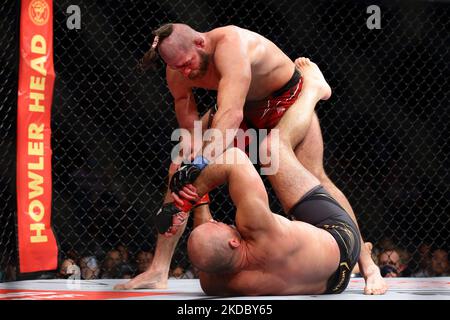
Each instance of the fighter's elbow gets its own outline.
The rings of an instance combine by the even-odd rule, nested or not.
[[[177,117],[177,119],[179,126],[180,129],[185,129],[190,131],[194,130],[196,121],[199,121],[199,118],[196,116],[184,116],[180,117]]]
[[[228,115],[227,113],[226,117],[232,124],[231,125],[231,127],[238,128],[243,120],[244,116],[243,114],[243,110],[237,109],[231,109],[233,110],[229,110]]]
[[[221,111],[219,115],[219,112],[215,117],[213,121],[213,127],[224,127],[230,129],[234,129],[232,128],[238,129],[244,117],[243,112],[244,111],[239,108],[235,108],[231,107],[229,108]]]

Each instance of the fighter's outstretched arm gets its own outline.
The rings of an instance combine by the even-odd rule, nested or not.
[[[201,197],[206,193],[223,184],[228,184],[229,192],[233,202],[236,207],[236,225],[240,231],[244,230],[251,231],[265,230],[273,225],[272,223],[275,219],[273,213],[270,211],[266,189],[258,173],[244,152],[236,148],[229,148],[211,164],[206,167],[192,185],[197,196]],[[191,197],[182,191],[183,198],[195,201],[195,197]],[[180,198],[174,194],[177,202]]]
[[[228,34],[217,46],[214,56],[214,63],[220,75],[217,94],[217,101],[218,109],[212,122],[212,128],[217,129],[216,132],[221,134],[221,140],[220,136],[205,142],[203,146],[201,156],[205,157],[208,161],[212,161],[228,148],[231,141],[224,140],[227,137],[226,130],[234,130],[233,138],[236,133],[243,118],[243,109],[250,85],[251,81],[251,66],[246,46],[238,34]]]

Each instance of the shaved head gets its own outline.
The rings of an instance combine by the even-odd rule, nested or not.
[[[170,36],[164,39],[164,40],[159,46],[159,52],[162,58],[166,61],[170,61],[176,58],[180,53],[184,54],[188,52],[194,45],[195,37],[199,34],[189,26],[184,24],[172,24],[173,30]]]
[[[181,60],[191,51],[192,52],[195,47],[195,43],[202,43],[202,34],[196,31],[186,24],[172,23],[167,23],[152,32],[154,37],[150,48],[139,61],[138,70],[145,71],[156,66],[157,56],[161,56],[166,63]]]
[[[202,271],[210,273],[224,273],[231,272],[236,268],[237,249],[230,246],[229,241],[240,237],[239,233],[233,228],[222,223],[213,222],[209,222],[201,225],[194,229],[191,234],[188,241],[188,252],[190,260],[195,267]]]
[[[211,57],[211,53],[206,52],[205,48],[206,44],[206,38],[205,34],[198,32],[185,24],[179,24],[169,23],[162,26],[152,32],[154,36],[150,50],[147,51],[144,56],[139,62],[138,66],[140,71],[145,71],[155,66],[158,56],[162,58],[168,67],[181,73],[186,78],[193,80],[203,77],[207,72]]]

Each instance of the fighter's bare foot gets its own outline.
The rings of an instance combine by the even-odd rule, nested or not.
[[[115,285],[114,288],[116,290],[121,290],[144,289],[167,289],[167,275],[162,272],[155,272],[150,270],[140,274],[134,278],[125,283]]]
[[[364,294],[369,295],[380,295],[385,294],[388,288],[388,286],[384,278],[382,277],[378,266],[374,265],[368,269],[364,275],[366,284],[364,290]]]
[[[324,77],[318,66],[308,58],[300,57],[295,60],[295,65],[299,70],[303,78],[303,85],[302,90],[316,90],[320,100],[326,100],[330,98],[332,93],[331,89]]]

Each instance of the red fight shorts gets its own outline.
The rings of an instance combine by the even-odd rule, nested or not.
[[[263,100],[247,102],[244,107],[244,114],[245,120],[248,126],[257,129],[271,129],[275,127],[286,111],[296,101],[298,96],[301,91],[303,82],[299,71],[295,69],[291,79],[280,89],[273,93],[267,98]]]
[[[244,118],[239,128],[245,132],[248,128],[259,129],[267,129],[269,130],[275,127],[286,111],[297,99],[302,89],[302,78],[299,71],[295,69],[291,79],[282,87],[263,100],[246,102],[244,109]],[[209,129],[211,126],[212,120],[217,110],[217,105],[212,108],[209,116],[208,127]],[[247,136],[245,139],[245,152],[248,154],[247,148],[251,141]],[[235,138],[234,147],[238,146]]]

